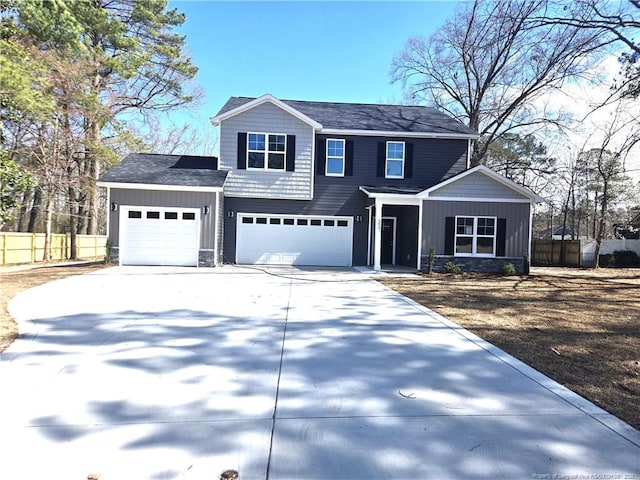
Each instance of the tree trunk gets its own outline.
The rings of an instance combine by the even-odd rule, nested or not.
[[[40,189],[36,188],[33,194],[33,202],[29,217],[29,220],[27,228],[27,232],[35,233],[36,226],[38,214],[41,207],[42,197]]]
[[[98,210],[98,188],[96,184],[98,178],[100,174],[100,160],[97,151],[97,146],[100,141],[100,131],[96,122],[92,122],[89,126],[88,132],[90,149],[88,157],[88,180],[90,183],[88,187],[89,191],[88,198],[88,206],[87,233],[90,235],[96,235],[98,230],[99,217]]]
[[[18,232],[24,232],[26,228],[27,224],[27,213],[29,210],[29,206],[33,193],[32,191],[28,191],[23,194],[22,203],[18,215],[16,230]]]
[[[599,259],[601,248],[601,244],[604,236],[605,222],[605,215],[608,209],[608,190],[609,186],[607,177],[603,177],[603,186],[602,199],[600,213],[600,217],[598,223],[598,230],[596,236],[595,258],[594,261],[594,269],[598,269],[600,265],[599,264]]]
[[[47,262],[51,260],[51,250],[50,246],[51,242],[51,234],[52,212],[52,203],[51,196],[48,194],[46,198],[44,209],[44,228],[45,232],[44,245],[43,261]]]
[[[70,259],[75,260],[77,259],[77,200],[75,189],[70,185],[68,191],[69,213],[69,223],[70,245]]]

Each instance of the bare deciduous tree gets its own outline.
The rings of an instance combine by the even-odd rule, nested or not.
[[[629,97],[637,98],[640,94],[640,0],[574,0],[561,9],[538,19],[545,24],[563,25],[573,28],[577,27],[586,30],[604,32],[623,48],[619,59],[621,64],[621,71],[613,90]],[[582,11],[584,15],[576,15],[574,11]]]
[[[543,20],[552,12],[563,7],[551,0],[501,1],[477,0],[472,3],[463,3],[452,17],[428,39],[416,37],[409,39],[403,51],[394,59],[392,67],[392,80],[403,82],[410,94],[451,114],[482,135],[481,141],[475,143],[472,158],[472,164],[481,163],[490,144],[497,138],[507,133],[546,124],[562,124],[565,119],[562,112],[555,110],[553,105],[542,106],[546,94],[560,88],[566,81],[592,77],[593,69],[602,48],[613,41],[604,29],[583,29],[578,26],[550,23]],[[583,17],[590,12],[575,7],[574,14]]]

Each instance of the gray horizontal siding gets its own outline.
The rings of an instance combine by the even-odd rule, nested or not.
[[[266,103],[221,122],[220,131],[220,148],[219,169],[230,171],[225,184],[225,194],[229,196],[272,198],[311,199],[312,194],[312,176],[313,172],[312,155],[313,133],[312,127],[272,104]],[[239,132],[278,133],[296,135],[295,171],[262,171],[237,169],[237,136]]]
[[[423,209],[423,228],[422,249],[423,255],[427,254],[430,247],[435,247],[436,255],[443,255],[445,250],[445,218],[463,215],[474,216],[493,216],[506,219],[506,234],[505,257],[522,257],[528,252],[529,216],[530,205],[521,203],[469,202],[454,202],[430,200],[424,202]]]
[[[335,185],[355,185],[413,187],[427,188],[466,170],[468,140],[406,138],[398,137],[374,137],[323,135],[317,135],[318,141],[325,142],[327,138],[342,139],[353,141],[353,175],[344,177],[328,177],[324,175],[324,171],[316,171],[315,181],[317,186],[324,183]],[[413,172],[411,178],[399,179],[388,179],[377,176],[377,166],[378,144],[389,140],[402,141],[413,144]],[[319,163],[316,157],[316,165]]]
[[[202,208],[210,205],[210,213],[206,215],[201,213],[200,249],[214,249],[214,221],[216,210],[216,193],[206,192],[167,191],[120,189],[110,189],[110,201],[117,204],[119,208],[115,211],[109,211],[109,240],[113,246],[119,246],[119,217],[121,210],[120,206],[150,206],[184,208]]]
[[[484,198],[524,199],[528,200],[527,197],[479,172],[475,172],[451,183],[434,191],[430,196],[435,198],[440,197]]]

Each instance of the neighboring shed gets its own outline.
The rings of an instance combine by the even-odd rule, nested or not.
[[[98,185],[107,188],[109,209],[108,221],[109,247],[109,260],[124,265],[162,265],[215,266],[221,262],[223,196],[222,192],[227,172],[217,170],[217,157],[169,155],[138,153],[129,155],[99,179]]]

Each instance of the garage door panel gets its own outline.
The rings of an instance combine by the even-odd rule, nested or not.
[[[353,229],[351,217],[330,217],[246,214],[242,213],[238,215],[236,254],[236,263],[247,264],[306,265],[329,266],[351,266]]]
[[[120,239],[120,257],[122,265],[176,265],[197,266],[200,232],[199,209],[143,207],[123,207],[121,218]]]

